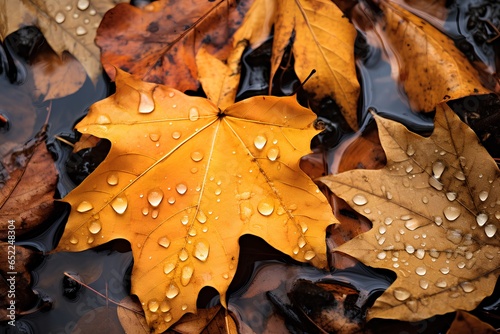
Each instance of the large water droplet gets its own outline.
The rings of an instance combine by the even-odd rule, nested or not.
[[[189,283],[192,277],[194,270],[194,269],[191,265],[187,265],[183,267],[181,274],[181,283],[183,286],[187,286]]]
[[[363,205],[365,205],[368,201],[365,196],[364,196],[361,194],[356,194],[352,199],[353,203],[360,206]]]
[[[150,133],[149,136],[150,140],[154,142],[156,142],[160,139],[161,135],[157,133]]]
[[[144,113],[142,114],[150,113],[155,109],[155,105],[154,101],[150,96],[149,94],[143,92],[139,92],[140,96],[139,108],[138,109],[139,113]]]
[[[415,300],[408,300],[405,304],[412,312],[416,313],[418,310],[418,302]]]
[[[148,309],[152,312],[154,313],[155,312],[158,310],[160,304],[159,303],[156,299],[153,299],[148,302]]]
[[[66,18],[64,14],[65,13],[59,12],[55,15],[55,19],[56,23],[60,24],[64,22]]]
[[[469,293],[475,290],[475,286],[471,283],[466,281],[460,283],[460,287],[462,288],[464,292]]]
[[[274,201],[271,199],[267,198],[260,201],[257,207],[257,209],[261,215],[268,216],[272,214],[274,210]]]
[[[441,288],[446,288],[447,286],[447,282],[443,279],[442,278],[438,279],[435,283],[435,286]]]
[[[113,173],[108,175],[106,180],[109,185],[114,186],[118,184],[119,180],[117,175]]]
[[[166,274],[170,274],[168,273],[172,272],[175,267],[176,266],[172,263],[168,263],[164,265],[164,273]]]
[[[413,254],[415,252],[415,248],[411,245],[409,244],[405,246],[405,249],[408,254]]]
[[[464,173],[461,171],[457,171],[454,173],[454,177],[459,180],[464,181],[466,179]]]
[[[165,312],[163,313],[170,311],[171,307],[169,303],[165,300],[161,302],[160,307],[161,312]]]
[[[71,244],[75,245],[80,241],[74,236],[72,236],[69,241]]]
[[[489,193],[488,192],[483,190],[483,192],[482,190],[479,194],[479,199],[484,202],[485,201],[486,201],[489,195]]]
[[[184,195],[185,194],[187,190],[187,186],[184,183],[180,183],[176,185],[176,190],[180,195]]]
[[[385,259],[387,257],[387,253],[385,251],[381,251],[383,252],[379,252],[377,255],[377,258],[381,260]]]
[[[488,215],[484,213],[481,213],[476,216],[476,221],[479,226],[483,226],[487,221],[488,219]]]
[[[168,248],[170,245],[170,241],[167,237],[163,236],[165,237],[160,237],[158,240],[158,244],[163,247],[166,248]]]
[[[198,162],[202,160],[204,156],[200,151],[195,151],[191,153],[191,159],[196,162]]]
[[[409,144],[407,148],[406,154],[409,156],[413,156],[415,154],[415,150],[411,144]]]
[[[155,208],[159,206],[164,196],[163,192],[160,188],[156,188],[148,192],[148,202]]]
[[[446,235],[447,239],[453,243],[457,245],[461,243],[463,237],[461,231],[459,230],[449,229],[451,230],[447,230]]]
[[[444,216],[450,221],[454,221],[455,220],[460,216],[461,212],[459,208],[452,206],[447,206],[443,211]]]
[[[304,259],[308,261],[314,258],[316,254],[313,251],[309,250],[310,251],[306,251],[304,255]]]
[[[447,192],[446,195],[447,198],[450,202],[455,200],[457,197],[457,193],[455,192]]]
[[[93,205],[89,202],[87,201],[83,201],[77,206],[76,210],[81,213],[87,212],[93,209]]]
[[[279,149],[274,147],[272,148],[270,148],[267,153],[267,156],[270,161],[276,161],[276,160],[279,156]]]
[[[126,211],[128,204],[127,198],[124,196],[120,196],[118,197],[117,197],[111,202],[111,206],[115,212],[119,214],[123,214]]]
[[[199,112],[197,108],[195,107],[191,107],[189,111],[189,120],[191,121],[195,121],[199,119]]]
[[[427,280],[421,279],[419,282],[420,287],[425,290],[426,289],[428,288],[429,284],[429,282]]]
[[[416,257],[421,260],[422,259],[425,257],[425,253],[426,254],[424,249],[417,249],[414,254],[415,256]]]
[[[443,267],[439,269],[441,273],[445,275],[449,273],[450,272],[450,268],[448,267]]]
[[[438,160],[433,163],[432,168],[433,174],[436,179],[439,179],[443,173],[445,169],[445,166],[443,162]]]
[[[404,301],[408,299],[411,295],[411,293],[407,290],[403,288],[399,287],[394,289],[393,294],[396,299],[400,301]]]
[[[99,220],[95,220],[91,222],[88,227],[90,233],[95,234],[99,233],[101,230],[102,226]]]
[[[78,0],[77,4],[77,8],[80,10],[84,11],[85,10],[89,7],[90,3],[90,0]]]
[[[87,29],[82,26],[78,26],[75,31],[77,36],[82,36],[86,34],[87,34]]]
[[[493,224],[489,224],[485,226],[485,234],[490,238],[491,238],[495,235],[497,230],[497,226]]]
[[[207,242],[203,241],[198,241],[195,245],[194,251],[194,255],[198,260],[202,261],[206,261],[207,257],[208,259],[209,251],[209,245]]]
[[[430,178],[429,176],[428,182],[430,186],[437,190],[442,190],[443,188],[443,184],[437,179],[433,176],[431,176]]]
[[[184,247],[179,253],[179,260],[184,262],[185,261],[187,260],[189,256],[188,253]]]
[[[418,228],[419,226],[419,222],[415,219],[410,219],[405,222],[405,226],[407,229],[412,231]]]
[[[422,276],[426,274],[426,268],[424,267],[417,267],[415,270],[415,271],[418,275]]]
[[[201,224],[203,224],[207,221],[207,217],[201,209],[197,212],[196,218]]]
[[[299,222],[299,223],[302,233],[306,233],[307,232],[308,228],[307,224],[303,222]]]
[[[299,236],[298,243],[299,248],[303,248],[306,244],[305,238],[301,236],[300,238]]]
[[[195,228],[193,227],[191,227],[188,232],[188,235],[192,237],[196,236],[197,233]]]
[[[173,281],[169,286],[167,290],[166,295],[167,298],[172,299],[176,297],[179,293],[180,292],[178,287],[177,286]]]
[[[265,146],[267,142],[267,138],[266,137],[262,135],[259,135],[255,137],[254,141],[254,145],[258,150],[262,150],[264,146]]]

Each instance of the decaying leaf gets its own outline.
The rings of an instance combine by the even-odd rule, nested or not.
[[[64,199],[73,208],[57,251],[81,251],[121,237],[130,241],[134,258],[131,292],[141,299],[148,324],[157,332],[163,331],[188,312],[196,313],[196,299],[201,288],[211,286],[221,293],[221,302],[225,305],[226,291],[236,270],[239,249],[238,238],[245,234],[253,234],[265,240],[272,246],[299,261],[308,262],[320,267],[326,266],[325,243],[325,228],[336,221],[326,200],[314,183],[299,168],[299,158],[309,152],[309,139],[317,133],[311,124],[316,117],[311,111],[299,106],[293,97],[257,97],[240,102],[222,111],[206,99],[187,96],[176,90],[159,85],[137,81],[131,76],[119,70],[116,78],[117,94],[93,105],[85,119],[76,126],[79,131],[111,140],[112,148],[104,162],[78,187]]]
[[[371,266],[389,269],[397,273],[398,278],[382,296],[378,298],[368,314],[369,318],[387,318],[414,321],[460,309],[471,310],[485,297],[491,294],[500,272],[500,235],[497,231],[500,217],[499,171],[495,162],[481,145],[472,130],[462,123],[449,107],[444,104],[438,106],[435,119],[435,129],[428,139],[408,131],[399,123],[376,116],[381,142],[387,156],[387,166],[380,170],[355,170],[320,179],[336,194],[347,201],[356,211],[373,221],[373,229],[340,246],[337,250],[355,257]]]
[[[172,2],[164,0],[153,2],[141,9],[128,4],[119,4],[106,14],[98,30],[96,41],[102,52],[102,64],[112,79],[114,75],[114,66],[119,67],[141,79],[151,82],[162,83],[180,90],[196,90],[198,86],[195,56],[201,45],[205,46],[211,54],[222,53],[221,59],[226,58],[230,45],[228,41],[241,20],[249,1],[185,1],[178,1]]]
[[[487,94],[491,92],[483,87],[479,80],[477,71],[468,61],[465,57],[455,46],[452,40],[422,19],[395,4],[389,0],[382,0],[380,5],[384,13],[383,27],[379,27],[379,34],[387,38],[387,43],[394,53],[395,58],[391,65],[402,83],[409,100],[411,108],[416,111],[428,112],[433,111],[438,103],[473,95]]]
[[[498,332],[490,325],[482,321],[473,315],[467,312],[460,310],[456,311],[456,316],[447,334],[494,334]]]
[[[319,101],[327,96],[332,96],[340,106],[345,117],[352,129],[357,129],[357,104],[359,93],[359,84],[357,80],[354,58],[354,42],[356,35],[356,31],[354,27],[333,2],[325,0],[276,0],[275,5],[270,5],[268,0],[257,0],[245,18],[245,22],[235,36],[235,40],[247,39],[251,42],[253,47],[257,47],[259,42],[263,41],[263,36],[270,32],[270,28],[274,23],[274,33],[273,50],[271,60],[271,79],[278,69],[287,46],[292,41],[293,45],[292,49],[295,60],[295,71],[302,82],[307,78],[314,68],[317,72],[305,83],[305,89],[309,92],[315,94],[314,98]]]
[[[43,140],[39,140],[20,152],[16,152],[9,157],[6,164],[10,173],[6,183],[0,186],[0,239],[7,239],[8,223],[9,220],[15,220],[16,236],[20,236],[29,231],[45,220],[53,210],[53,198],[55,191],[57,180],[57,173],[52,157],[48,151]]]
[[[6,36],[22,27],[31,25],[36,26],[40,29],[52,48],[58,55],[62,55],[64,51],[68,51],[78,59],[94,83],[101,73],[100,54],[98,47],[94,43],[96,30],[105,12],[111,8],[117,3],[127,0],[62,0],[23,0],[19,1],[1,0],[0,5],[0,37],[4,40]]]

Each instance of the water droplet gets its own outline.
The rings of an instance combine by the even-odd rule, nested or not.
[[[279,150],[280,149],[272,147],[274,148],[269,149],[267,153],[267,156],[270,161],[275,161],[279,156]]]
[[[302,233],[306,233],[308,229],[308,228],[307,224],[303,222],[299,222],[299,224],[301,228]]]
[[[421,200],[422,200],[422,203],[427,204],[429,201],[428,197],[424,196],[423,196]]]
[[[194,256],[199,260],[202,261],[206,261],[207,257],[208,259],[209,251],[209,245],[207,242],[203,241],[198,241],[195,246],[194,252]]]
[[[203,224],[207,221],[207,217],[201,209],[200,209],[197,214],[196,219],[202,224]]]
[[[426,254],[424,249],[417,249],[414,254],[417,258],[421,260],[422,259],[425,257],[425,253]]]
[[[407,148],[406,154],[409,156],[413,156],[415,154],[415,150],[411,144],[409,144]]]
[[[60,24],[64,22],[66,17],[65,17],[64,13],[60,12],[59,12],[55,15],[55,19],[56,23]]]
[[[446,196],[449,201],[454,201],[457,197],[457,193],[455,192],[448,192],[447,191]]]
[[[405,222],[405,226],[408,230],[412,231],[418,228],[419,226],[419,222],[415,219],[411,219]]]
[[[425,290],[426,289],[428,288],[429,284],[429,282],[427,280],[421,279],[419,282],[420,287]]]
[[[199,112],[197,108],[195,107],[191,107],[189,111],[189,120],[191,121],[195,121],[199,119]]]
[[[412,165],[408,165],[405,169],[406,173],[410,173],[413,169],[414,167]]]
[[[438,160],[433,163],[432,168],[433,174],[436,179],[439,179],[443,173],[445,169],[445,166],[442,161]]]
[[[451,230],[447,230],[447,234],[446,236],[448,240],[457,245],[461,243],[463,237],[461,232],[460,230],[450,229]]]
[[[464,173],[461,171],[457,171],[454,173],[454,177],[459,180],[464,181],[466,179]]]
[[[257,207],[258,212],[264,216],[268,216],[272,214],[274,210],[274,202],[271,198],[267,198],[260,201]]]
[[[119,180],[117,175],[115,174],[109,174],[107,177],[107,183],[112,186],[113,186],[117,185]]]
[[[418,304],[416,300],[408,300],[405,304],[412,312],[416,313],[418,310]]]
[[[466,281],[464,282],[462,282],[459,284],[461,288],[462,288],[464,292],[469,293],[475,290],[475,286],[471,283]]]
[[[120,196],[118,197],[117,197],[111,202],[111,206],[115,212],[119,214],[123,214],[126,211],[128,204],[127,198],[124,196]]]
[[[447,286],[447,282],[443,279],[441,278],[436,281],[435,286],[441,288],[446,288]]]
[[[82,26],[78,26],[76,29],[76,34],[77,36],[81,36],[87,34],[87,29]]]
[[[177,286],[173,281],[169,286],[167,290],[166,295],[167,298],[172,299],[176,297],[179,293],[180,292],[178,287]]]
[[[385,259],[387,257],[387,253],[385,251],[381,251],[383,252],[379,252],[377,255],[377,258],[381,260]]]
[[[149,136],[150,140],[154,142],[157,142],[160,138],[160,134],[154,133],[150,133]]]
[[[448,267],[443,267],[439,269],[441,273],[445,275],[449,273],[450,272],[450,268]]]
[[[304,237],[301,236],[300,238],[299,236],[298,243],[299,248],[303,248],[306,244],[306,242],[304,238]]]
[[[198,151],[195,151],[191,153],[191,159],[196,162],[198,162],[202,160],[204,156],[203,153],[202,153]]]
[[[168,263],[164,265],[164,273],[166,274],[170,274],[168,273],[172,272],[175,267],[176,266],[172,263]]]
[[[404,301],[408,299],[411,295],[411,293],[407,290],[403,288],[399,287],[398,287],[394,289],[393,294],[396,299],[400,301]]]
[[[386,219],[385,217],[384,224],[389,225],[391,225],[393,221],[393,219],[389,217],[387,217]]]
[[[389,200],[392,200],[393,196],[391,192],[388,191],[386,194],[386,198]]]
[[[481,213],[476,216],[476,221],[479,226],[483,226],[487,221],[488,219],[488,215],[484,213]]]
[[[148,309],[152,312],[154,313],[155,312],[158,310],[159,306],[160,305],[156,299],[153,299],[148,302]]]
[[[364,205],[368,202],[366,198],[366,197],[361,194],[356,194],[352,199],[353,203],[360,206],[363,205]]]
[[[262,135],[259,135],[255,137],[254,141],[254,145],[258,150],[262,150],[264,146],[265,146],[267,142],[267,138],[266,137]]]
[[[479,194],[479,199],[484,202],[485,201],[486,201],[489,195],[489,193],[488,192],[483,190],[483,192],[482,190]]]
[[[163,247],[166,248],[168,248],[170,245],[170,240],[166,237],[160,237],[158,240],[158,244]]]
[[[197,233],[195,228],[193,227],[191,227],[188,232],[188,236],[189,235],[193,237],[196,236]]]
[[[89,7],[90,3],[90,0],[78,0],[77,4],[77,8],[80,10],[84,11],[85,10]]]
[[[181,307],[181,310],[185,311],[188,307],[187,304],[183,304]]]
[[[431,176],[430,178],[429,176],[428,182],[430,186],[437,190],[442,190],[443,188],[443,184],[437,179],[433,176]]]
[[[188,253],[185,248],[182,248],[180,252],[179,253],[179,260],[183,262],[187,260],[189,256]]]
[[[443,211],[444,215],[449,221],[453,221],[457,219],[460,216],[461,212],[459,208],[452,206],[447,206]]]
[[[180,183],[176,185],[176,190],[180,195],[184,195],[185,194],[187,190],[187,186],[185,184],[181,183]]]
[[[179,139],[181,137],[181,133],[177,131],[174,131],[172,134],[172,138],[175,139]]]
[[[140,96],[139,108],[138,109],[139,113],[144,113],[142,114],[151,113],[155,108],[155,104],[153,100],[150,96],[149,94],[143,92],[139,92]]]
[[[150,191],[149,190],[148,196],[147,198],[149,203],[155,208],[159,206],[162,200],[164,195],[162,190],[160,188],[156,188]]]
[[[87,201],[83,201],[77,206],[76,210],[81,213],[87,212],[93,209],[93,205],[89,202]]]
[[[383,245],[386,239],[383,235],[382,238],[381,236],[378,240],[378,243],[379,245]]]
[[[192,277],[194,270],[193,266],[187,265],[183,267],[181,274],[181,283],[183,286],[187,286],[189,283]]]
[[[69,241],[71,244],[75,245],[80,241],[74,236],[72,236]]]
[[[309,250],[310,251],[306,251],[304,255],[304,259],[308,261],[314,258],[317,255],[314,252]]]
[[[183,225],[187,225],[188,221],[189,223],[189,217],[187,215],[183,215],[185,216],[181,217],[181,222]]]
[[[438,216],[434,218],[434,221],[437,226],[438,226],[442,225],[443,221],[441,217]]]
[[[91,222],[88,227],[90,233],[95,234],[99,233],[101,230],[102,226],[100,222],[101,221],[95,220]]]
[[[495,234],[497,230],[497,226],[493,224],[489,224],[485,226],[485,234],[490,238],[492,238]]]
[[[379,233],[381,234],[385,234],[387,230],[388,229],[384,226],[382,224],[379,228]]]
[[[294,255],[297,255],[299,252],[299,247],[297,246],[295,247],[294,247],[292,251]]]

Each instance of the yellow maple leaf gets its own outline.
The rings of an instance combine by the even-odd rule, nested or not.
[[[187,96],[180,92],[162,85],[137,81],[119,70],[116,78],[116,94],[93,105],[88,114],[76,127],[80,132],[109,139],[112,144],[110,153],[94,172],[64,199],[73,207],[57,251],[81,251],[121,237],[130,241],[134,259],[131,292],[141,299],[148,323],[157,332],[163,331],[188,312],[196,313],[196,301],[199,291],[206,286],[214,287],[221,295],[221,303],[225,305],[226,291],[236,270],[239,252],[238,238],[247,233],[260,237],[279,250],[298,260],[322,267],[326,266],[325,228],[336,221],[326,200],[317,187],[299,168],[299,159],[309,151],[310,139],[318,132],[310,125],[316,117],[312,112],[298,105],[293,97],[260,96],[242,101],[222,111],[207,99]]]
[[[369,218],[373,223],[374,228],[335,249],[357,258],[370,266],[389,269],[397,273],[397,279],[376,301],[368,313],[368,318],[387,318],[412,321],[420,320],[459,309],[470,310],[476,307],[481,300],[492,293],[500,271],[500,235],[497,231],[500,217],[499,171],[495,162],[479,142],[473,131],[462,122],[445,103],[437,107],[434,131],[428,139],[410,132],[401,124],[376,116],[380,139],[387,156],[387,164],[382,170],[354,170],[320,179],[336,194],[348,202],[355,210]]]

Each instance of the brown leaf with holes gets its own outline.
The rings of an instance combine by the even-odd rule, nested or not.
[[[412,321],[420,320],[459,309],[470,310],[476,307],[481,300],[492,293],[500,271],[500,234],[498,230],[500,215],[499,171],[495,162],[480,144],[473,131],[462,122],[447,105],[442,104],[437,107],[434,132],[427,139],[411,132],[398,123],[376,116],[380,139],[387,157],[387,164],[382,170],[355,170],[320,178],[335,194],[347,201],[356,211],[370,219],[374,225],[371,230],[338,247],[337,251],[346,253],[373,267],[385,268],[396,272],[398,278],[383,295],[378,298],[368,314],[368,318],[387,318]]]
[[[379,35],[386,39],[385,43],[392,51],[391,64],[393,72],[397,73],[407,95],[412,109],[416,111],[428,112],[433,111],[438,103],[473,95],[487,94],[491,93],[488,89],[484,88],[479,80],[477,71],[456,47],[451,39],[422,19],[397,5],[392,0],[384,0],[379,4],[384,13],[384,19],[377,28]]]
[[[55,192],[57,180],[57,173],[52,157],[48,151],[43,140],[39,140],[19,152],[15,152],[6,160],[5,164],[10,173],[5,183],[0,185],[0,239],[6,239],[8,231],[8,220],[14,220],[16,235],[18,237],[28,232],[47,219],[52,211],[54,203],[53,197]]]
[[[293,97],[260,96],[239,102],[222,111],[207,99],[189,96],[166,86],[139,81],[119,70],[116,77],[117,90],[114,95],[93,105],[88,114],[76,127],[80,132],[108,139],[112,144],[109,154],[96,170],[63,200],[73,206],[57,251],[81,251],[121,237],[130,241],[134,258],[131,292],[140,298],[149,326],[156,332],[162,332],[186,314],[195,312],[198,293],[204,286],[211,286],[219,292],[224,306],[226,291],[236,271],[239,252],[238,239],[245,234],[256,235],[296,260],[326,267],[326,227],[336,222],[326,199],[315,184],[299,167],[300,157],[310,152],[310,140],[318,131],[311,126],[316,117],[311,111],[300,106]]]
[[[230,50],[229,40],[242,19],[250,0],[240,1],[174,1],[159,0],[151,3],[142,8],[138,8],[128,4],[119,4],[107,13],[97,31],[96,43],[101,49],[102,54],[101,60],[106,71],[112,79],[115,75],[113,66],[118,67],[145,81],[165,84],[182,91],[189,90],[197,90],[199,86],[195,56],[200,47],[204,45],[209,53],[218,55],[218,59],[225,59]]]

